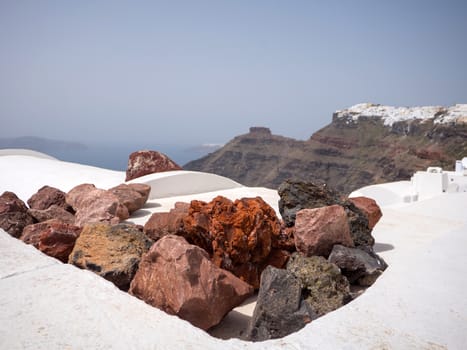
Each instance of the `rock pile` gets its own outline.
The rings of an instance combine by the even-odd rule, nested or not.
[[[142,184],[122,184],[107,190],[97,188],[92,184],[82,184],[65,193],[48,185],[40,189],[27,202],[30,208],[13,193],[7,191],[0,196],[0,226],[13,236],[59,260],[93,272],[113,283],[119,288],[170,314],[176,315],[205,330],[219,324],[227,313],[240,304],[257,289],[258,299],[254,313],[245,335],[249,340],[258,341],[280,337],[300,329],[313,320],[344,305],[352,299],[351,287],[369,287],[387,266],[373,251],[372,229],[382,215],[375,201],[367,198],[346,199],[337,192],[322,185],[287,180],[279,189],[280,198],[279,207],[283,220],[279,219],[274,210],[261,197],[232,200],[219,196],[208,202],[194,200],[189,203],[177,203],[170,212],[153,214],[143,227],[123,222],[144,205],[149,198],[150,186]],[[130,175],[140,173],[137,166],[159,164],[151,153],[149,158],[140,152],[129,158],[134,161]],[[163,161],[167,169],[173,166]]]

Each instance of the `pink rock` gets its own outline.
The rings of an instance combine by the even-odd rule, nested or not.
[[[380,219],[382,217],[382,213],[380,208],[374,199],[363,197],[356,197],[347,199],[351,202],[367,216],[369,224],[369,228],[372,229]]]
[[[318,255],[328,257],[331,252],[334,245],[339,244],[350,247],[354,246],[350,231],[349,225],[345,211],[343,207],[339,205],[333,205],[312,209],[303,209],[298,212],[296,216],[294,237],[297,250],[306,256]]]
[[[7,232],[12,236],[16,238],[20,237],[25,226],[35,223],[33,217],[28,213],[28,209],[24,202],[20,199],[12,192],[6,191],[0,197],[0,227]]]
[[[150,185],[142,184],[121,184],[108,190],[110,192],[116,196],[122,204],[126,206],[130,214],[139,209],[143,207],[147,200],[151,189]]]
[[[75,187],[67,193],[66,198],[67,203],[71,205],[76,212],[75,219],[75,224],[79,226],[83,226],[88,223],[105,222],[112,224],[116,224],[129,217],[129,213],[127,207],[120,202],[119,198],[110,192],[105,190],[96,188],[93,184],[83,184]]]
[[[149,174],[167,171],[176,170],[182,170],[182,168],[168,157],[164,154],[156,151],[146,150],[142,150],[130,154],[126,174],[126,181],[130,180]]]
[[[55,219],[66,223],[73,224],[75,220],[75,218],[73,214],[61,207],[54,204],[47,208],[43,210],[37,209],[29,209],[29,213],[33,218],[39,222],[41,222],[50,220]]]
[[[50,206],[55,205],[62,208],[66,210],[71,210],[70,206],[66,202],[66,193],[56,188],[48,186],[43,186],[33,195],[29,198],[27,202],[30,208],[33,209],[44,210],[49,208]]]
[[[156,241],[164,236],[171,234],[175,235],[179,235],[182,233],[183,225],[183,218],[187,215],[190,205],[189,203],[176,202],[174,208],[169,211],[171,212],[153,213],[144,226],[144,232],[147,236]]]
[[[26,226],[20,239],[26,243],[34,245],[37,248],[44,253],[61,261],[66,263],[70,254],[81,231],[81,228],[73,225],[61,222],[57,220],[48,221]]]
[[[185,239],[179,236],[169,235],[162,238],[152,246],[148,253],[144,255],[140,263],[139,268],[130,286],[130,293],[150,304],[170,314],[174,314],[200,328],[206,330],[219,323],[228,312],[240,304],[253,293],[253,288],[230,273],[217,267],[210,261],[207,253],[202,249],[196,246],[188,244]]]

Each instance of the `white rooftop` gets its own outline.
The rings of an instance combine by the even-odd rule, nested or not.
[[[11,237],[4,232],[0,232],[0,349],[197,349],[445,349],[464,349],[467,342],[467,258],[464,248],[467,244],[467,193],[442,194],[426,200],[409,203],[401,203],[410,181],[366,187],[355,193],[374,197],[382,205],[383,217],[374,229],[377,251],[389,263],[389,268],[363,295],[340,309],[314,321],[298,332],[281,339],[257,343],[251,343],[235,339],[220,340],[174,316],[170,316],[119,290],[112,284],[94,274],[60,262]],[[0,155],[0,193],[6,190],[17,192],[24,201],[45,184],[65,190],[76,184],[91,182],[102,188],[108,188],[123,182],[124,173],[24,155]],[[216,182],[210,173],[205,175],[209,181],[204,192],[198,177],[196,193],[178,193],[167,185],[183,188],[181,183],[190,173],[176,177],[171,173],[160,178],[173,177],[173,181],[166,180],[166,189],[177,194],[164,198],[154,196],[137,220],[144,220],[152,211],[169,209],[176,200],[207,199],[221,193],[231,198],[260,195],[277,209],[277,192],[269,189],[244,187],[223,178]],[[150,176],[153,185],[157,185],[158,179]]]
[[[449,107],[435,106],[407,107],[395,107],[369,103],[360,103],[349,108],[336,111],[337,118],[350,118],[354,121],[357,121],[359,117],[380,117],[383,121],[384,125],[391,126],[396,122],[410,120],[424,120],[433,119],[435,123],[452,123],[460,120],[463,122],[467,122],[467,104],[458,104]]]

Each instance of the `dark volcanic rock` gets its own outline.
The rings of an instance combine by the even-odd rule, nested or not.
[[[350,227],[350,232],[355,246],[363,246],[371,248],[374,244],[374,239],[371,234],[366,215],[354,204],[349,200],[345,199],[342,194],[325,185],[320,185],[313,183],[294,180],[286,180],[279,188],[278,192],[280,196],[279,205],[279,210],[283,218],[286,225],[290,227],[295,224],[296,213],[302,209],[310,209],[333,205],[335,204],[340,205],[345,209]]]
[[[133,152],[129,157],[128,166],[126,172],[126,181],[127,181],[146,175],[154,173],[169,171],[174,170],[182,170],[182,168],[168,157],[164,154],[156,151],[144,150]]]
[[[268,266],[262,273],[261,278],[261,282],[256,306],[247,331],[247,336],[249,340],[256,341],[263,341],[269,339],[280,338],[299,330],[316,317],[312,310],[302,297],[302,287],[299,279],[289,272],[289,271]]]
[[[293,226],[295,222],[296,213],[302,209],[312,209],[341,203],[341,194],[324,185],[320,185],[313,183],[309,183],[301,181],[287,180],[279,187],[278,192],[280,197],[279,204],[279,210],[286,225],[289,227]]]
[[[341,273],[340,269],[336,265],[329,262],[324,258],[320,256],[305,257],[298,253],[293,253],[287,264],[287,269],[301,281],[305,300],[310,306],[314,313],[319,317],[342,306],[351,300],[349,282]]]
[[[27,203],[31,209],[43,210],[47,209],[53,205],[63,208],[65,210],[70,211],[73,209],[66,202],[66,193],[56,188],[49,186],[44,186],[28,199]]]
[[[380,219],[382,217],[382,213],[380,208],[374,199],[366,197],[354,197],[348,199],[352,203],[365,214],[368,220],[368,225],[370,229],[373,229],[376,224]]]
[[[28,213],[28,209],[24,202],[20,199],[13,192],[5,191],[0,197],[0,227],[7,232],[12,236],[16,238],[20,237],[24,228],[28,225],[32,224],[35,222],[33,217]]]
[[[358,283],[359,285],[367,287],[373,284],[375,281],[387,267],[387,265],[381,257],[374,253],[369,253],[359,249],[345,247],[341,245],[335,245],[328,259],[332,263],[336,264],[341,270],[342,274],[346,276],[350,283]]]
[[[149,239],[134,225],[124,224],[110,225],[106,223],[94,223],[85,226],[76,242],[73,250],[69,257],[69,263],[73,264],[83,269],[89,270],[112,282],[118,287],[123,290],[127,290],[137,270],[141,257],[151,246],[153,242]]]
[[[198,327],[206,330],[218,324],[227,313],[242,302],[253,293],[253,288],[230,273],[217,267],[210,261],[209,256],[204,250],[194,245],[190,245],[183,237],[169,235],[163,237],[152,246],[148,253],[144,255],[137,273],[131,284],[130,293],[150,304],[170,314],[174,314]]]

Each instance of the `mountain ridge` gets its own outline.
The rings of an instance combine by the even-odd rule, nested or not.
[[[393,107],[370,104],[359,104],[333,114],[331,123],[314,133],[309,139],[304,141],[273,134],[266,127],[251,127],[249,133],[237,136],[220,149],[206,156],[185,164],[184,169],[210,172],[231,178],[247,186],[260,186],[276,188],[285,180],[290,178],[311,181],[324,182],[337,189],[346,193],[367,185],[402,180],[408,180],[415,171],[425,169],[429,166],[441,166],[446,169],[453,168],[455,160],[467,155],[467,105],[456,105],[452,107]],[[392,122],[386,122],[388,115]]]

